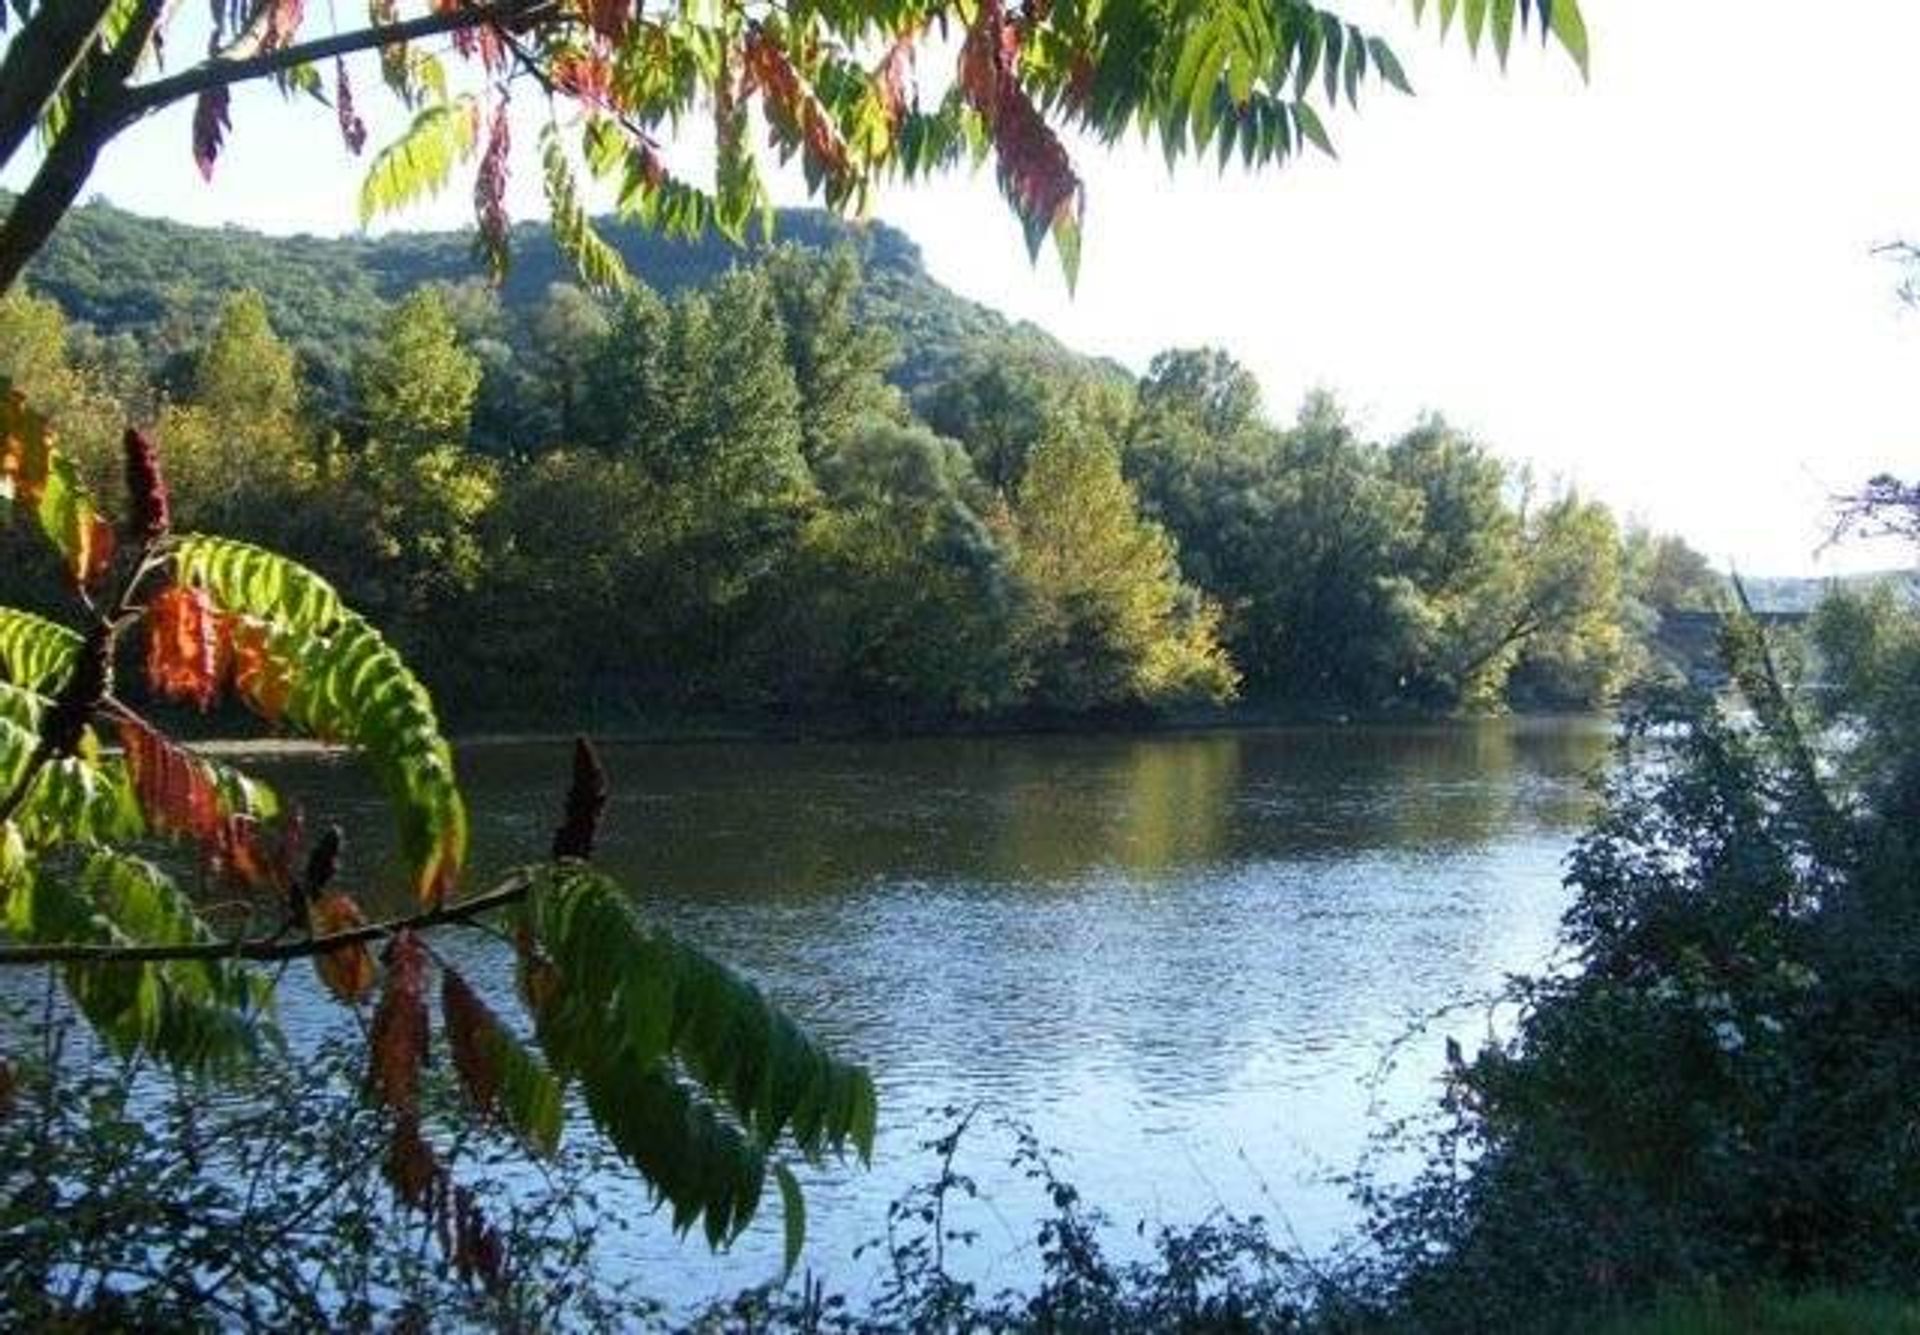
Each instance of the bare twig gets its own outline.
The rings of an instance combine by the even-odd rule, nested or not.
[[[523,871],[490,890],[461,901],[327,935],[292,941],[269,938],[248,938],[176,945],[118,945],[95,943],[58,943],[0,947],[0,968],[49,963],[115,965],[218,960],[283,961],[324,955],[352,945],[384,939],[405,930],[422,930],[443,924],[461,923],[523,900],[533,887],[534,878]]]

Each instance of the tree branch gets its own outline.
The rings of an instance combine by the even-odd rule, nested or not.
[[[30,133],[46,104],[71,77],[105,20],[113,0],[66,0],[41,7],[16,33],[0,66],[0,166],[9,161]]]
[[[247,82],[347,55],[486,25],[513,28],[562,17],[559,0],[492,0],[486,3],[445,10],[400,23],[369,27],[237,59],[216,56],[176,75],[126,90],[122,110],[128,122],[210,89]]]
[[[112,51],[82,75],[89,83],[75,102],[67,122],[24,193],[16,201],[0,228],[0,294],[9,291],[28,261],[41,249],[92,173],[99,151],[130,122],[117,114],[122,92],[168,10],[167,0],[145,0]]]
[[[387,938],[405,930],[419,930],[468,920],[523,900],[535,885],[533,877],[523,871],[485,893],[417,913],[318,937],[289,941],[272,938],[256,938],[174,945],[119,945],[96,943],[58,943],[0,947],[0,968],[56,963],[61,964],[103,965],[235,960],[277,962],[323,955],[350,946]]]
[[[164,107],[214,89],[255,80],[359,52],[487,25],[509,30],[566,17],[560,0],[497,0],[441,11],[401,23],[374,26],[235,59],[215,56],[179,74],[134,87],[127,82],[167,7],[161,0],[150,0],[81,102],[0,228],[0,294],[9,290],[79,196],[104,146],[133,123]],[[24,30],[9,54],[24,40]]]

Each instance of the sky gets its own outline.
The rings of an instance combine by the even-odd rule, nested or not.
[[[1595,51],[1590,85],[1558,50],[1518,49],[1508,72],[1404,18],[1405,4],[1348,0],[1347,15],[1391,36],[1419,93],[1411,100],[1381,89],[1330,122],[1340,155],[1255,175],[1194,164],[1170,174],[1156,148],[1076,149],[1088,194],[1087,239],[1078,290],[1070,295],[1049,252],[1033,265],[987,171],[884,194],[874,215],[911,233],[936,277],[956,290],[1137,369],[1166,346],[1222,345],[1257,373],[1273,414],[1285,419],[1311,388],[1332,389],[1366,431],[1384,438],[1434,410],[1547,482],[1575,486],[1749,574],[1835,573],[1911,562],[1901,548],[1857,544],[1821,553],[1836,495],[1878,471],[1920,473],[1920,313],[1899,305],[1897,270],[1874,248],[1920,229],[1920,87],[1910,57],[1920,46],[1920,7],[1909,0],[1826,0],[1816,11],[1781,0],[1585,0]],[[233,132],[211,187],[194,170],[184,107],[150,121],[108,149],[89,189],[135,211],[284,232],[351,232],[360,165],[344,154],[328,113],[256,88],[236,98]],[[518,135],[514,199],[519,216],[540,215],[532,129]],[[400,225],[463,226],[471,213],[463,182]],[[359,81],[376,142],[402,123],[369,69]],[[798,181],[783,180],[784,202],[802,202]]]

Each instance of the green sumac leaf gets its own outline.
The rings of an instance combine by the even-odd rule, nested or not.
[[[84,734],[80,753],[45,761],[10,822],[29,848],[43,850],[68,845],[105,845],[140,838],[147,830],[122,764],[99,759],[97,742],[90,731]],[[8,688],[0,715],[0,791],[11,792],[28,770],[39,744],[38,715],[47,702]]]
[[[1380,38],[1371,38],[1367,43],[1373,62],[1381,77],[1392,87],[1403,94],[1411,96],[1414,92],[1401,64],[1390,46]]]
[[[300,633],[324,635],[345,615],[345,607],[332,585],[319,575],[270,551],[243,542],[201,535],[183,537],[173,552],[178,581],[203,587],[221,610],[240,610]]]
[[[1578,0],[1542,0],[1548,7],[1548,29],[1574,60],[1584,77],[1590,77],[1590,50],[1588,33]]]
[[[776,1162],[773,1169],[782,1200],[784,1241],[783,1254],[783,1280],[792,1276],[804,1247],[807,1223],[804,1195],[798,1182],[791,1170],[786,1164]]]
[[[1506,65],[1510,54],[1517,15],[1517,0],[1491,0],[1491,27],[1495,50],[1502,67]]]
[[[248,640],[258,674],[286,685],[272,694],[270,714],[310,735],[352,746],[363,754],[384,789],[399,822],[401,847],[423,901],[438,901],[454,886],[465,859],[468,821],[449,746],[441,732],[429,692],[369,622],[344,607],[332,587],[316,573],[267,551],[229,540],[194,536],[182,539],[174,551],[177,579],[204,587],[219,614],[247,618],[263,631]],[[239,692],[251,706],[262,708],[261,692],[245,690]]]
[[[242,1068],[275,1033],[265,1012],[271,990],[263,976],[231,961],[219,960],[100,965],[66,965],[63,978],[76,1006],[107,1043],[122,1054],[145,1052],[183,1070],[219,1074]],[[217,939],[173,881],[150,862],[104,851],[88,859],[77,876],[40,871],[19,879],[7,899],[6,928],[18,940],[43,944],[180,945],[211,942]]]
[[[542,134],[543,168],[555,242],[586,284],[598,292],[626,292],[632,288],[633,280],[620,254],[600,236],[583,206],[574,173],[554,128],[550,124]]]
[[[1329,157],[1338,157],[1337,152],[1322,120],[1308,102],[1301,100],[1293,103],[1291,109],[1300,134]]]
[[[362,185],[358,207],[363,226],[382,214],[394,212],[439,192],[449,181],[456,164],[469,158],[477,146],[479,129],[478,105],[469,95],[455,100],[435,103],[421,111],[400,138],[383,148],[371,163]]]
[[[587,867],[534,868],[534,885],[521,909],[523,988],[531,1003],[540,1044],[559,1075],[578,1078],[596,1122],[672,1207],[678,1228],[703,1218],[710,1238],[729,1239],[750,1220],[761,1193],[769,1151],[784,1138],[809,1157],[849,1149],[870,1156],[877,1104],[867,1072],[834,1058],[747,981],[638,915],[619,886]]]
[[[27,612],[0,606],[0,681],[45,695],[55,693],[70,671],[82,641],[79,635],[65,627]]]

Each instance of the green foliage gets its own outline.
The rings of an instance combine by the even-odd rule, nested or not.
[[[376,155],[363,181],[358,205],[363,226],[382,214],[398,211],[440,192],[450,180],[455,165],[471,158],[477,146],[480,121],[478,105],[472,97],[463,97],[426,106],[415,117],[406,131]]]
[[[299,410],[299,388],[295,356],[273,331],[264,299],[252,288],[235,293],[223,304],[194,371],[195,401],[214,409],[221,426],[225,431],[283,435],[289,433]]]
[[[264,1015],[271,989],[265,978],[249,968],[224,960],[96,966],[72,965],[66,971],[67,991],[91,1026],[121,1054],[152,1053],[187,1071],[231,1071],[251,1060],[274,1034]],[[5,923],[7,933],[21,942],[167,946],[218,940],[174,882],[155,865],[123,854],[101,851],[88,856],[73,879],[46,863],[8,888]]]
[[[1043,441],[1030,457],[1008,521],[1014,543],[1013,571],[1022,588],[1023,603],[1016,635],[1032,683],[1031,698],[1044,707],[1077,711],[1104,705],[1137,705],[1164,699],[1224,699],[1234,691],[1238,676],[1214,635],[1219,614],[1196,591],[1181,584],[1173,545],[1161,527],[1139,517],[1134,492],[1122,475],[1117,450],[1104,440],[1062,436]]]
[[[755,1212],[768,1168],[767,1157],[786,1137],[809,1158],[852,1148],[864,1159],[871,1154],[876,1109],[873,1086],[865,1072],[834,1060],[749,985],[692,948],[638,917],[619,888],[586,868],[566,866],[541,875],[523,913],[522,989],[531,1002],[542,1047],[562,1077],[579,1079],[587,1104],[621,1153],[634,1161],[671,1208],[677,1229],[701,1220],[715,1245],[735,1236]]]
[[[785,340],[785,356],[799,394],[805,459],[816,466],[866,418],[886,414],[892,403],[881,378],[893,360],[892,342],[882,331],[861,321],[856,306],[862,283],[858,262],[850,248],[843,246],[824,258],[791,245],[775,248],[760,262]]]
[[[349,1005],[366,999],[380,979],[367,941],[386,936],[384,985],[369,1029],[369,1095],[389,1121],[382,1171],[400,1202],[427,1218],[451,1273],[499,1298],[511,1281],[504,1236],[428,1134],[436,1125],[421,1096],[432,1027],[425,983],[436,962],[416,929],[518,903],[527,994],[546,1066],[451,967],[441,963],[442,1030],[472,1115],[505,1128],[527,1151],[557,1155],[565,1116],[562,1080],[579,1079],[592,1120],[674,1208],[681,1228],[703,1218],[714,1243],[736,1236],[756,1212],[771,1152],[784,1143],[810,1158],[851,1147],[870,1155],[876,1114],[867,1074],[831,1057],[754,989],[690,947],[640,923],[617,887],[576,862],[531,869],[483,902],[452,903],[467,851],[466,810],[430,695],[395,650],[318,575],[293,560],[237,540],[172,533],[166,483],[152,442],[129,431],[125,465],[138,552],[88,575],[120,577],[106,617],[87,599],[85,639],[27,613],[0,613],[0,886],[0,928],[21,951],[11,961],[60,963],[73,1006],[117,1054],[156,1057],[183,1074],[250,1075],[277,1037],[266,1015],[273,984],[244,960],[311,954],[331,991]],[[142,624],[149,691],[209,707],[227,690],[267,720],[351,745],[366,757],[393,807],[415,889],[429,911],[409,921],[371,929],[353,897],[332,888],[341,842],[336,830],[300,864],[300,827],[266,788],[169,740],[118,698],[113,669],[120,635]],[[142,840],[184,839],[249,912],[286,915],[279,931],[222,938],[164,870],[133,851]],[[49,425],[13,394],[7,398],[7,476],[33,489],[58,470]],[[584,744],[567,821],[582,852],[606,792]],[[789,1248],[797,1252],[805,1218],[787,1175]],[[103,758],[94,727],[115,726],[123,751]],[[0,1064],[0,1121],[13,1091],[13,1067]],[[313,940],[282,948],[303,926]]]
[[[465,1128],[477,1162],[463,1180],[481,1209],[501,1223],[504,1281],[494,1289],[468,1283],[423,1242],[421,1217],[366,1168],[368,1149],[386,1133],[383,1113],[366,1099],[364,1039],[352,1023],[333,1024],[286,1060],[259,1064],[247,1082],[209,1099],[198,1081],[157,1091],[151,1074],[124,1063],[83,1064],[84,1034],[56,1019],[49,1063],[39,1052],[13,1053],[13,1111],[0,1130],[0,1309],[31,1328],[167,1329],[208,1321],[245,1329],[303,1329],[362,1323],[383,1328],[426,1319],[476,1329],[639,1329],[658,1315],[603,1272],[628,1232],[602,1184],[618,1165],[584,1137],[533,1175],[496,1171],[518,1148],[486,1127]],[[444,1064],[429,1082],[432,1105],[455,1107]],[[39,1020],[18,1006],[6,1017],[9,1028]]]
[[[443,296],[431,288],[416,292],[394,308],[377,343],[364,353],[357,371],[358,391],[367,434],[373,439],[411,450],[439,444],[463,445],[467,439],[475,397],[480,381],[480,369],[474,357],[461,345]]]
[[[765,656],[776,665],[782,701],[818,707],[846,702],[891,718],[931,709],[938,716],[969,716],[1016,704],[1012,635],[1018,596],[1005,545],[987,519],[991,508],[961,446],[918,427],[871,421],[852,430],[817,469],[827,505],[805,529],[781,613],[768,626]]]
[[[1912,1198],[1920,1168],[1906,1125],[1917,1055],[1894,1017],[1912,1005],[1916,969],[1916,718],[1911,684],[1920,659],[1913,609],[1889,598],[1840,598],[1815,621],[1824,691],[1805,693],[1756,626],[1736,620],[1725,646],[1737,698],[1727,704],[1686,692],[1654,694],[1631,713],[1602,814],[1571,857],[1565,939],[1579,968],[1516,983],[1505,998],[1519,1009],[1514,1030],[1454,1069],[1427,1168],[1409,1189],[1372,1196],[1385,1267],[1371,1278],[1395,1320],[1438,1331],[1592,1318],[1712,1283],[1727,1293],[1831,1288],[1914,1291]]]
[[[9,608],[0,608],[0,679],[22,690],[47,695],[67,676],[81,643],[80,637],[66,627],[29,613]]]
[[[1662,1300],[1647,1311],[1595,1326],[1600,1335],[1852,1335],[1856,1332],[1876,1332],[1882,1335],[1907,1335],[1920,1330],[1920,1308],[1910,1299],[1867,1291],[1819,1292],[1798,1294],[1764,1293],[1728,1295],[1711,1289],[1698,1297],[1675,1297]]]

